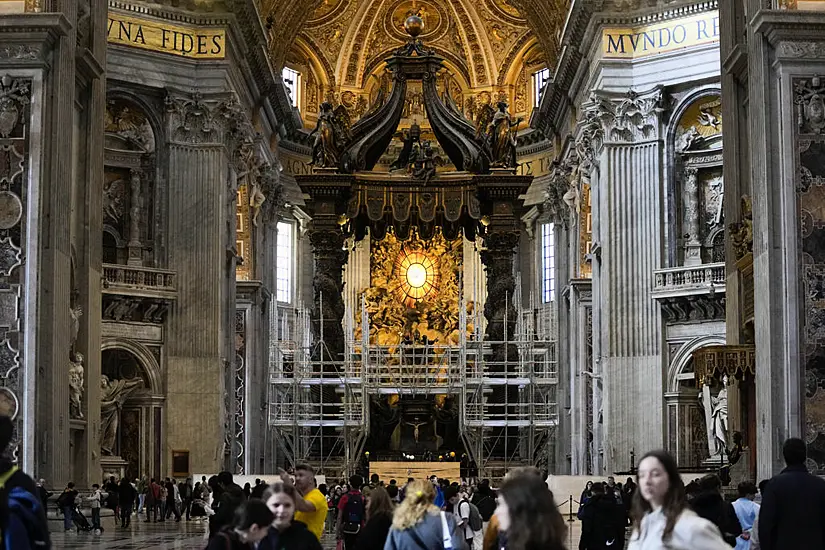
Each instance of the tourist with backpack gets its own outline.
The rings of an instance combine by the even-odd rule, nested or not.
[[[5,550],[27,550],[32,549],[49,550],[51,545],[45,512],[34,481],[4,456],[0,460],[0,502],[4,502],[5,506],[0,506],[0,532],[2,532],[2,544]],[[6,449],[11,441],[14,427],[10,417],[0,415],[0,449]],[[71,514],[69,514],[69,525],[71,529]]]
[[[74,482],[69,482],[66,487],[57,500],[57,504],[64,516],[64,530],[69,531],[73,530],[72,515],[75,506],[75,500],[78,495],[78,491],[74,489]]]
[[[485,479],[480,482],[476,493],[473,495],[472,502],[477,508],[480,514],[482,521],[482,535],[486,533],[488,524],[493,516],[496,508],[496,501],[495,494],[490,486],[489,480]]]
[[[364,524],[365,516],[365,502],[364,497],[358,488],[363,485],[363,478],[359,475],[352,475],[349,480],[350,490],[340,498],[338,506],[337,539],[343,541],[345,550],[354,550],[361,530]]]
[[[101,504],[108,496],[108,494],[102,491],[99,484],[93,484],[92,487],[93,492],[87,500],[89,502],[92,514],[92,530],[97,531],[102,531],[100,516]]]
[[[469,550],[473,550],[476,531],[481,532],[482,524],[481,517],[477,508],[465,498],[465,496],[457,486],[451,486],[445,490],[445,499],[452,505],[455,518],[459,528],[459,531],[463,536]]]

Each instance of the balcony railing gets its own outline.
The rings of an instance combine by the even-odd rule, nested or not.
[[[725,293],[726,274],[724,262],[664,269],[655,271],[654,287],[652,293],[654,298],[664,298],[678,296],[721,293]]]
[[[154,298],[174,298],[176,294],[176,273],[172,271],[124,265],[103,264],[103,292],[109,294],[121,294]]]

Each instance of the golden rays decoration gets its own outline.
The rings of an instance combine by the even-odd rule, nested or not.
[[[456,345],[459,341],[459,318],[461,273],[463,269],[463,250],[462,241],[447,242],[438,232],[435,237],[426,242],[415,238],[402,242],[390,234],[381,242],[371,242],[370,278],[371,284],[363,293],[370,321],[370,340],[379,345],[394,346],[401,342],[405,334],[413,337],[417,334],[441,345]],[[357,325],[356,337],[360,338],[361,326]],[[356,323],[360,323],[360,316],[356,316]],[[468,333],[472,332],[471,324],[467,329]],[[472,304],[468,304],[468,310],[472,311]]]

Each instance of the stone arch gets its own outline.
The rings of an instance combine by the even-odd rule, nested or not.
[[[667,392],[672,393],[676,393],[680,391],[679,385],[680,385],[679,375],[683,373],[692,360],[693,353],[701,348],[713,345],[723,345],[727,342],[723,335],[709,335],[697,337],[684,343],[679,349],[671,361],[668,368],[667,379]]]
[[[115,87],[107,90],[106,102],[119,100],[130,104],[145,116],[153,133],[155,150],[162,150],[163,146],[164,130],[163,115],[158,108],[146,101],[146,98],[136,94],[130,90]]]
[[[687,110],[697,101],[712,96],[717,96],[721,97],[722,93],[721,89],[718,84],[708,84],[694,89],[683,98],[681,99],[673,110],[670,119],[668,120],[666,133],[668,149],[671,154],[674,150],[676,135],[678,129],[679,123]]]
[[[149,349],[143,344],[133,340],[122,338],[112,338],[104,340],[101,346],[101,352],[109,350],[122,350],[127,351],[133,355],[137,360],[138,364],[142,367],[149,383],[148,389],[153,396],[160,396],[164,395],[160,365],[155,357]]]

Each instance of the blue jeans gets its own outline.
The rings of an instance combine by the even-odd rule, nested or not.
[[[72,529],[73,524],[72,521],[72,513],[73,507],[69,506],[63,506],[64,522],[64,529],[68,530]]]

